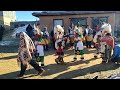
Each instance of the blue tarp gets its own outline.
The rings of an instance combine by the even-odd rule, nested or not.
[[[115,44],[115,46],[113,52],[112,59],[113,57],[114,61],[116,61],[120,60],[120,44]]]

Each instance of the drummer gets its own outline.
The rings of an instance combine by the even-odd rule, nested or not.
[[[50,39],[49,34],[46,26],[45,28],[44,26],[43,31],[43,39],[44,39],[46,44],[44,46],[44,50],[48,51],[48,44],[50,43]]]
[[[72,27],[70,26],[68,29],[67,34],[68,32],[70,42],[71,48],[71,49],[74,48],[74,31]]]

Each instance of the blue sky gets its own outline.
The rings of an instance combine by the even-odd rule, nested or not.
[[[40,20],[36,17],[32,16],[32,13],[35,12],[42,12],[40,11],[16,11],[16,20],[19,21],[33,21]]]

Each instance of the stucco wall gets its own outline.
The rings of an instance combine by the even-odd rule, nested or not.
[[[87,25],[93,25],[91,24],[92,22],[92,18],[90,17],[100,17],[109,16],[108,22],[113,26],[114,26],[114,14],[88,14],[86,15],[71,15],[57,16],[41,16],[39,17],[40,21],[40,25],[43,26],[44,26],[44,25],[48,27],[49,30],[52,30],[53,28],[53,19],[63,19],[64,21],[63,22],[65,30],[67,30],[70,24],[70,19],[68,18],[74,18],[87,17]]]

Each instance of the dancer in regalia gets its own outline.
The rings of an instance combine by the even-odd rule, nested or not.
[[[35,55],[38,63],[41,62],[41,66],[44,67],[44,48],[45,42],[43,38],[42,37],[43,33],[39,30],[39,32],[37,28],[34,32],[35,36],[34,37],[34,43],[36,47],[37,52],[36,50],[37,55]]]
[[[103,23],[101,27],[100,28],[100,29],[96,34],[93,39],[93,41],[95,44],[96,45],[100,44],[99,47],[100,45],[99,50],[99,52],[97,50],[99,48],[96,48],[96,53],[95,53],[94,57],[97,58],[99,54],[100,53],[104,53],[104,47],[103,43],[101,43],[100,39],[102,39],[106,34],[107,33],[111,33],[112,29],[111,30],[111,25],[108,23]],[[103,57],[103,54],[101,54],[101,57]],[[99,36],[100,36],[100,37],[99,38]]]
[[[82,31],[80,29],[80,27],[79,29],[76,25],[74,30],[75,32],[75,37],[74,35],[75,39],[75,52],[74,61],[78,60],[77,59],[77,55],[81,55],[81,60],[85,59],[84,58],[84,52],[83,39]]]
[[[111,59],[112,53],[112,51],[114,47],[114,38],[110,35],[112,34],[108,33],[101,39],[101,43],[103,43],[103,48],[104,52],[102,53],[103,55],[102,60],[103,58],[102,62],[108,63]]]
[[[58,25],[54,27],[54,32],[55,44],[56,52],[58,57],[55,59],[55,62],[58,64],[65,64],[64,59],[63,61],[64,53],[64,49],[63,51],[64,47],[64,43],[65,43],[63,38],[64,34],[64,29],[59,25]]]

